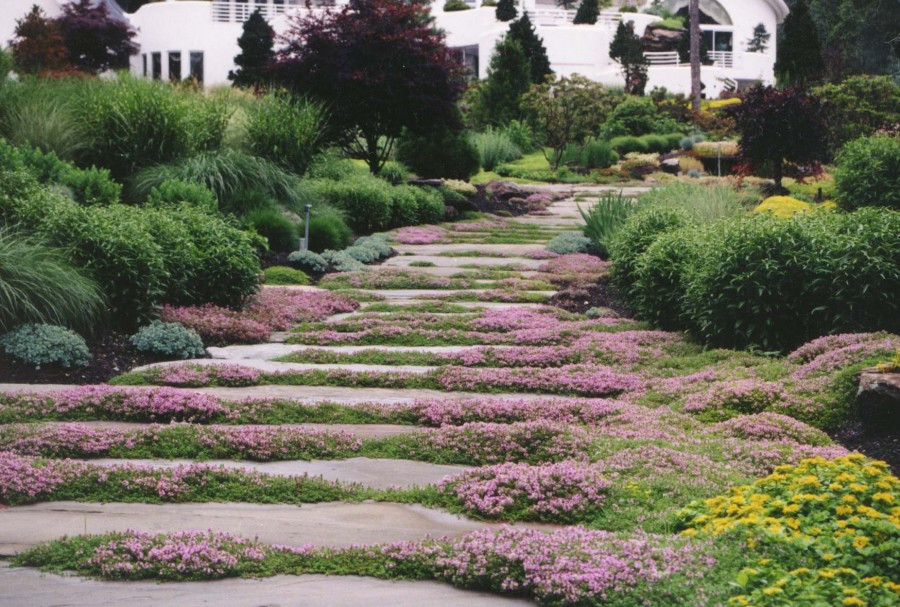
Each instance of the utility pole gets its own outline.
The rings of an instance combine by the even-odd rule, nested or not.
[[[699,116],[701,103],[701,58],[700,45],[701,39],[699,17],[699,0],[690,0],[689,13],[690,58],[691,66],[691,85],[692,111],[695,122]]]

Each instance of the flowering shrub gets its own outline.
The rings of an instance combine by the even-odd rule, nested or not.
[[[161,319],[167,322],[177,322],[197,332],[206,344],[255,343],[267,341],[271,331],[287,331],[293,324],[303,321],[319,321],[337,313],[354,311],[359,304],[351,298],[323,291],[276,288],[266,288],[256,295],[243,310],[238,311],[211,305],[182,307],[162,306]]]
[[[844,598],[858,597],[861,602],[843,601],[845,605],[867,605],[864,596],[880,594],[883,586],[895,593],[900,587],[894,579],[897,574],[897,555],[900,550],[900,480],[890,474],[884,462],[869,460],[858,453],[828,461],[822,458],[805,459],[795,466],[779,466],[772,474],[749,485],[736,487],[728,494],[693,503],[679,513],[685,535],[720,535],[731,532],[745,539],[749,548],[782,546],[800,553],[815,572],[799,570],[783,571],[777,562],[765,562],[765,574],[758,577],[753,569],[744,573],[744,586],[753,578],[750,596],[741,593],[731,604],[755,605],[752,599],[759,595],[774,598],[761,600],[764,605],[789,604],[774,596],[794,593],[808,600],[822,600],[835,595],[833,582],[814,582],[820,577],[827,581],[841,575],[834,583]],[[891,604],[878,598],[876,605]],[[803,580],[813,583],[801,588]]]
[[[572,461],[534,465],[509,463],[473,469],[442,481],[440,489],[453,495],[460,500],[465,510],[469,513],[488,518],[501,518],[505,520],[546,520],[559,523],[583,520],[602,507],[610,483],[601,478],[597,470],[582,462]]]
[[[155,535],[134,531],[127,531],[122,534],[114,534],[111,539],[98,546],[87,561],[87,566],[106,578],[180,580],[201,576],[205,580],[239,575],[246,567],[246,561],[260,561],[264,559],[268,551],[257,543],[227,534],[215,532],[185,531],[164,535]]]

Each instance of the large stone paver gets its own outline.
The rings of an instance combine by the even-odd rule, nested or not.
[[[372,345],[344,346],[329,346],[272,343],[268,344],[239,345],[215,348],[208,348],[210,355],[215,359],[242,361],[246,359],[271,359],[299,352],[314,351],[329,352],[339,354],[352,354],[369,351],[402,353],[409,352],[440,354],[457,353],[485,347],[506,348],[511,346],[394,346]]]
[[[535,308],[544,306],[547,304],[535,303],[511,302],[491,302],[469,301],[452,301],[453,306],[459,306],[475,310],[484,309],[501,309],[524,308]],[[424,304],[423,300],[411,298],[397,298],[386,303],[399,306],[415,306]],[[360,307],[360,311],[364,312],[368,312],[367,308],[385,302],[363,302]]]
[[[428,266],[424,267],[416,266],[405,266],[395,265],[391,267],[402,267],[405,271],[426,274],[438,277],[446,277],[469,278],[465,275],[474,273],[476,270],[469,268],[434,266]],[[505,270],[503,271],[517,272],[521,278],[530,278],[535,276],[535,271],[528,269],[523,270]]]
[[[435,267],[446,268],[459,268],[458,272],[466,269],[459,266],[473,265],[491,267],[502,265],[516,264],[528,269],[536,270],[545,260],[535,260],[523,257],[510,257],[506,258],[488,257],[450,257],[431,255],[419,255],[411,256],[401,255],[390,258],[384,262],[382,266],[407,268],[412,262],[427,262],[434,263]]]
[[[466,289],[462,290],[444,289],[359,289],[365,293],[371,293],[382,297],[389,301],[386,303],[396,303],[391,300],[408,299],[443,299],[455,294],[463,293],[476,294],[485,293],[489,289]],[[539,294],[549,296],[555,295],[556,291],[520,291],[523,293]]]
[[[151,581],[134,582],[100,581],[71,576],[42,573],[32,569],[12,568],[0,563],[0,607],[161,607],[361,607],[520,607],[534,604],[529,601],[457,589],[447,584],[424,581],[397,581],[351,576],[326,576],[322,575],[278,576],[261,579],[231,579],[203,582],[181,582],[159,583]]]
[[[404,460],[361,458],[351,458],[344,460],[321,460],[305,461],[297,460],[264,462],[221,460],[209,460],[200,463],[232,469],[251,470],[275,476],[297,476],[308,475],[314,477],[321,477],[325,480],[352,483],[359,483],[371,488],[384,489],[395,487],[407,488],[439,483],[443,478],[458,474],[470,468],[466,466],[442,465],[416,461]],[[103,466],[113,466],[129,463],[163,469],[194,463],[194,460],[124,459],[105,458],[88,460],[91,463]]]
[[[359,373],[372,372],[382,373],[391,372],[402,372],[412,374],[425,374],[438,368],[431,366],[393,365],[327,363],[323,364],[278,362],[269,360],[253,358],[246,358],[239,361],[240,366],[253,368],[266,373],[279,373],[313,371],[333,371],[340,370]],[[236,364],[231,360],[211,358],[207,359],[198,359],[160,362],[134,368],[133,371],[144,371],[149,369],[176,366],[187,364],[206,367]]]
[[[277,428],[288,429],[306,429],[349,433],[360,439],[380,439],[412,433],[421,429],[417,426],[393,424],[338,424],[316,423],[298,423],[294,424],[278,424]],[[55,425],[73,423],[98,428],[126,430],[147,427],[145,423],[99,420],[93,421],[63,422],[34,422],[34,425]],[[222,427],[237,429],[242,428],[271,428],[276,426],[261,424],[230,424]],[[177,422],[171,425],[178,425]]]
[[[489,244],[467,243],[438,244],[420,245],[410,245],[394,243],[393,248],[402,254],[408,252],[417,255],[437,255],[444,252],[467,251],[476,250],[483,253],[500,253],[513,256],[522,256],[532,252],[544,249],[544,244],[540,243],[514,244]],[[499,263],[503,263],[502,258],[497,258]]]
[[[547,395],[528,393],[511,393],[489,394],[469,392],[444,392],[436,390],[420,389],[364,388],[357,387],[323,386],[262,385],[237,388],[218,387],[188,388],[187,391],[208,394],[226,400],[239,401],[249,399],[272,399],[287,400],[305,403],[332,402],[349,405],[372,402],[399,403],[409,403],[419,400],[441,399],[446,400],[459,400],[493,398],[523,400],[534,400],[547,399]],[[32,393],[36,394],[73,388],[73,385],[47,384],[0,384],[0,393]],[[149,385],[133,389],[153,389]]]
[[[154,533],[167,533],[190,529],[213,530],[258,539],[263,543],[296,546],[347,547],[360,544],[375,544],[422,539],[426,537],[458,536],[482,528],[500,528],[499,524],[480,522],[418,505],[368,502],[356,503],[331,502],[298,506],[236,503],[164,504],[70,502],[61,501],[11,507],[0,511],[0,555],[11,555],[31,547],[62,537],[133,530]],[[551,528],[546,525],[528,527]]]

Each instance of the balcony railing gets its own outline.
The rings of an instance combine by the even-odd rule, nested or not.
[[[651,65],[662,66],[678,66],[682,65],[686,66],[690,63],[681,63],[678,52],[672,51],[670,52],[645,52],[644,54]],[[734,65],[734,53],[731,51],[710,51],[708,55],[713,67],[732,68]]]
[[[576,14],[576,10],[567,10],[559,8],[535,8],[533,9],[525,9],[531,19],[536,25],[543,26],[558,26],[571,25]],[[615,28],[622,19],[622,14],[617,12],[608,12],[604,11],[598,15],[597,25],[605,26],[609,28]]]
[[[266,20],[270,19],[294,9],[303,7],[304,3],[293,0],[283,0],[279,1],[269,0],[262,2],[255,0],[213,0],[211,7],[212,20],[216,22],[231,22],[241,23],[247,20],[257,9]]]

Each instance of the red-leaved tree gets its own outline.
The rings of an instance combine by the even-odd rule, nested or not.
[[[22,73],[35,74],[65,70],[68,66],[66,50],[58,24],[52,19],[48,18],[42,9],[35,4],[30,11],[20,19],[16,21],[15,36],[9,43],[14,57],[15,69]]]
[[[122,69],[128,67],[129,57],[138,52],[138,47],[132,41],[135,33],[128,23],[114,18],[110,16],[106,4],[102,3],[95,4],[90,0],[80,0],[62,6],[62,15],[56,19],[63,37],[69,60],[78,69],[94,74],[110,69]]]
[[[448,128],[458,128],[460,121],[457,102],[465,88],[465,71],[444,43],[443,35],[432,27],[428,7],[402,0],[352,0],[341,9],[309,12],[306,16],[295,17],[272,66],[273,78],[290,90],[322,102],[329,110],[330,124],[338,141],[352,156],[365,159],[371,171],[377,174],[390,154],[396,139],[405,128],[419,133]]]
[[[820,100],[801,87],[791,87],[781,90],[768,86],[757,85],[742,95],[742,103],[729,109],[734,117],[740,134],[740,171],[745,174],[753,173],[771,176],[778,190],[783,191],[782,178],[788,174],[800,177],[821,173],[821,163],[827,159],[828,150],[827,141],[828,130],[825,110]]]

